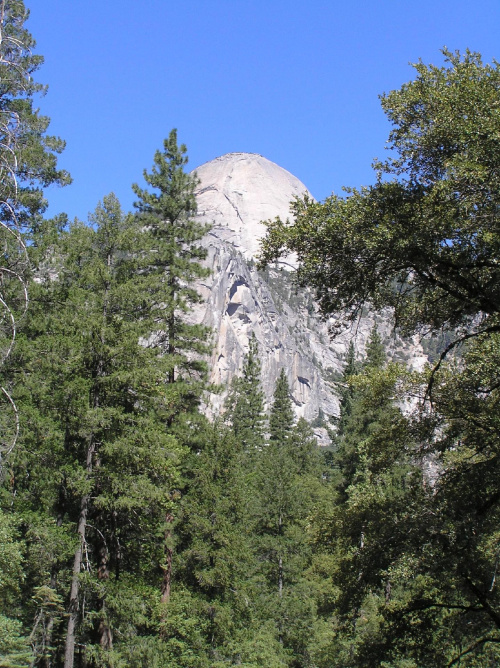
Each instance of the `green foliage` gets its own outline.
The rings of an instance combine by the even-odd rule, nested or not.
[[[2,244],[1,275],[2,325],[0,333],[1,361],[10,347],[16,328],[15,322],[24,311],[27,301],[26,280],[28,265],[25,243],[20,234],[21,230],[29,233],[38,226],[38,217],[45,209],[47,204],[43,195],[43,188],[54,183],[65,185],[72,181],[65,171],[57,169],[57,155],[64,149],[64,141],[46,134],[50,118],[42,116],[34,106],[34,96],[45,92],[45,87],[37,82],[34,77],[44,58],[33,53],[35,45],[34,39],[24,26],[28,13],[22,0],[11,0],[2,3],[0,33],[0,165],[2,176],[0,190],[0,217]],[[33,656],[21,621],[11,618],[24,612],[21,602],[26,584],[25,569],[29,571],[24,562],[26,544],[20,533],[25,517],[13,512],[11,504],[5,504],[9,512],[0,511],[0,664],[8,668],[32,665]],[[9,453],[15,442],[17,413],[13,403],[4,401],[6,396],[2,386],[0,462],[0,474],[3,483],[13,484],[11,463],[4,453]],[[12,376],[7,384],[4,374],[3,381],[11,391]]]
[[[338,448],[338,440],[343,435],[348,421],[352,411],[352,403],[354,392],[351,382],[352,378],[356,375],[358,368],[356,361],[354,344],[351,340],[348,350],[347,358],[340,384],[340,399],[339,404],[340,410],[340,414],[337,420],[337,430],[332,439],[335,446]]]
[[[281,668],[494,666],[500,662],[500,604],[498,586],[500,499],[498,262],[499,64],[483,65],[478,54],[446,54],[445,67],[416,65],[417,79],[381,98],[392,127],[389,139],[392,158],[376,164],[376,184],[318,204],[306,198],[294,203],[295,222],[270,222],[262,260],[292,251],[299,256],[299,281],[315,290],[325,316],[340,309],[352,321],[369,307],[393,309],[396,325],[409,334],[425,330],[435,337],[426,347],[435,369],[417,375],[387,362],[380,334],[374,326],[361,364],[351,343],[340,385],[341,412],[326,469],[309,423],[295,419],[285,370],[277,379],[266,438],[258,344],[252,335],[241,378],[234,380],[227,406],[228,425],[208,424],[197,411],[206,386],[207,329],[189,322],[188,312],[201,300],[192,283],[207,275],[202,237],[208,229],[194,220],[196,177],[185,172],[186,150],[172,130],[136,192],[136,214],[124,216],[114,195],[104,198],[86,224],[38,218],[45,206],[41,187],[70,180],[55,164],[63,143],[46,135],[48,121],[33,110],[32,97],[43,89],[31,77],[41,62],[24,27],[26,13],[21,0],[6,3],[0,46],[2,169],[13,176],[2,185],[1,221],[30,229],[29,252],[37,275],[30,288],[32,304],[4,373],[20,409],[22,430],[18,448],[2,463],[0,526],[0,667],[72,666],[77,642],[81,663],[94,668],[220,668],[227,666]],[[267,273],[279,297],[314,311],[310,290],[298,292],[284,273]],[[459,363],[448,354],[466,340]],[[18,258],[6,245],[4,261]],[[410,410],[423,392],[420,410]]]
[[[271,410],[269,423],[270,441],[275,442],[277,446],[284,445],[290,434],[293,426],[294,418],[288,381],[284,369],[282,368],[276,384]]]
[[[191,589],[204,593],[209,600],[235,598],[236,582],[241,588],[245,573],[245,560],[248,553],[247,537],[245,529],[247,514],[244,485],[245,473],[241,468],[242,456],[241,446],[228,429],[221,424],[206,426],[202,449],[194,452],[188,465],[189,475],[186,492],[182,502],[182,514],[178,530],[182,546],[181,569],[183,580],[191,585]],[[244,592],[238,592],[237,596],[241,598]]]
[[[282,369],[276,384],[270,419],[270,437],[268,443],[258,454],[256,461],[255,491],[257,500],[255,508],[253,543],[258,561],[257,580],[263,607],[262,617],[274,620],[277,639],[290,656],[290,665],[309,666],[314,645],[314,637],[311,633],[318,612],[315,596],[316,585],[306,575],[312,556],[308,533],[308,521],[314,509],[331,500],[326,486],[323,482],[321,461],[316,440],[308,423],[302,418],[295,427],[287,376]]]
[[[375,185],[358,190],[349,189],[347,199],[333,196],[320,204],[304,198],[294,204],[295,221],[288,225],[279,220],[271,222],[263,248],[263,261],[273,261],[280,253],[297,252],[299,260],[299,275],[301,282],[314,288],[324,314],[342,311],[354,320],[367,300],[377,308],[394,307],[396,323],[408,332],[420,327],[478,327],[478,313],[482,329],[492,326],[499,307],[497,287],[499,283],[498,268],[495,260],[500,249],[494,221],[498,215],[499,196],[498,167],[500,155],[498,107],[500,92],[500,71],[497,63],[483,65],[479,55],[468,52],[463,56],[444,51],[448,65],[441,67],[416,64],[416,80],[382,97],[382,106],[394,127],[389,136],[389,147],[395,156],[376,165],[379,177]]]
[[[17,322],[24,315],[29,300],[26,282],[30,269],[25,240],[22,235],[37,227],[39,217],[47,205],[43,195],[43,188],[53,183],[65,185],[71,181],[67,172],[57,169],[57,154],[64,149],[64,141],[46,134],[50,119],[42,116],[34,106],[34,96],[44,92],[45,87],[35,81],[34,76],[43,61],[42,57],[33,53],[35,42],[24,26],[28,13],[22,0],[6,0],[1,4],[0,37],[0,172],[2,176],[0,186],[0,238],[2,251],[0,261],[1,282],[0,287],[1,320],[0,333],[0,355],[2,362],[9,354],[15,339]],[[15,445],[19,429],[18,414],[10,396],[11,387],[7,383],[0,391],[0,456],[6,456]],[[0,459],[0,471],[4,464]]]
[[[269,612],[264,609],[252,539],[252,479],[245,468],[248,458],[240,443],[226,426],[215,424],[207,427],[199,449],[194,450],[188,462],[186,491],[181,504],[182,511],[176,525],[177,536],[174,592],[167,608],[167,613],[163,627],[165,646],[171,654],[172,665],[187,666],[259,665],[270,666],[287,666],[287,654],[278,642],[274,627],[269,621]]]
[[[70,182],[67,173],[57,170],[56,157],[64,143],[46,135],[48,121],[32,108],[32,96],[43,89],[30,78],[43,60],[31,54],[33,41],[22,25],[26,15],[22,1],[7,2],[0,47],[2,78],[0,132],[3,138],[0,159],[9,172],[11,155],[17,160],[18,195],[7,178],[3,186],[2,219],[29,230],[29,254],[36,278],[30,286],[31,307],[18,334],[18,346],[3,371],[20,411],[22,428],[18,446],[2,465],[0,525],[0,665],[10,668],[86,665],[95,668],[192,668],[312,666],[318,580],[313,583],[305,572],[311,561],[308,527],[311,513],[326,498],[316,442],[307,423],[301,419],[295,427],[286,376],[279,378],[271,417],[270,444],[266,447],[264,406],[257,341],[252,336],[241,379],[234,383],[229,413],[232,426],[210,425],[197,413],[206,374],[209,332],[186,317],[200,299],[192,283],[208,274],[201,262],[207,255],[200,242],[208,228],[194,221],[196,177],[185,173],[186,153],[174,130],[155,155],[152,170],[144,172],[146,187],[133,186],[138,199],[134,215],[124,215],[116,198],[109,194],[97,207],[86,225],[78,221],[68,226],[66,216],[42,221],[44,185]],[[310,295],[296,296],[312,309]],[[9,423],[2,411],[2,428]]]
[[[12,618],[15,614],[20,612],[19,605],[19,600],[21,585],[24,578],[22,549],[23,545],[19,540],[15,525],[15,518],[0,511],[0,666],[4,668],[26,668],[31,665],[32,655],[28,640],[23,634],[22,622]]]
[[[22,636],[22,624],[18,621],[10,619],[0,613],[0,668],[29,668],[32,664],[33,656],[30,648],[28,639]]]
[[[57,154],[64,149],[64,142],[57,138],[46,134],[50,119],[40,115],[38,109],[34,108],[33,96],[45,92],[45,87],[32,78],[44,61],[42,56],[33,54],[34,39],[24,26],[28,13],[22,0],[8,0],[2,7],[2,16],[0,52],[0,78],[2,82],[0,89],[0,161],[5,177],[2,182],[2,195],[1,220],[11,224],[15,214],[17,226],[30,228],[33,223],[33,216],[44,210],[46,206],[42,189],[52,183],[64,185],[70,182],[69,174],[57,169]]]
[[[261,367],[259,357],[258,342],[253,332],[249,341],[249,349],[243,364],[243,372],[241,377],[236,377],[233,381],[227,403],[227,417],[232,426],[233,432],[248,452],[262,447],[264,440],[265,417],[264,412],[264,396],[261,386]]]
[[[0,554],[0,611],[7,612],[15,603],[19,593],[20,583],[23,577],[23,571],[22,564],[23,560],[22,545],[19,541],[15,525],[15,518],[0,511],[0,543],[1,547]]]
[[[138,557],[136,569],[140,572],[141,557],[132,548],[137,531],[151,533],[151,513],[158,515],[165,502],[161,484],[175,477],[175,457],[179,456],[180,448],[162,428],[161,416],[151,410],[161,408],[163,397],[155,388],[165,374],[152,350],[139,345],[139,337],[150,333],[146,321],[129,318],[134,311],[130,286],[135,270],[127,254],[129,223],[122,215],[117,200],[110,195],[97,209],[94,219],[96,229],[77,224],[60,236],[57,252],[61,263],[57,278],[43,280],[32,286],[32,306],[16,352],[15,363],[21,365],[24,381],[16,397],[28,419],[21,444],[13,460],[13,498],[25,517],[30,559],[30,577],[39,587],[45,586],[65,597],[69,574],[66,568],[68,558],[80,550],[71,534],[83,512],[93,528],[81,535],[86,547],[84,569],[96,571],[99,578],[109,579],[109,571],[127,569]],[[90,580],[79,583],[85,592],[90,610],[109,596]],[[40,600],[33,600],[29,606],[35,615],[54,616]],[[45,553],[43,562],[34,561],[41,548]],[[47,481],[47,466],[53,471]],[[55,638],[46,638],[50,646]]]
[[[317,544],[331,554],[326,571],[331,588],[326,609],[334,612],[334,632],[324,665],[379,665],[392,635],[385,625],[388,605],[399,596],[391,566],[412,549],[407,535],[418,521],[419,505],[424,492],[421,473],[414,463],[416,449],[408,423],[395,404],[401,370],[392,364],[383,369],[365,364],[362,372],[351,377],[352,393],[351,411],[345,420],[342,433],[338,438],[338,449],[334,456],[334,465],[340,469],[340,479],[333,478],[338,490],[337,503],[315,515],[314,522]],[[401,581],[401,592],[406,589]]]
[[[142,218],[123,215],[116,197],[109,195],[94,211],[91,228],[77,222],[66,231],[58,222],[37,231],[32,248],[33,258],[39,263],[38,281],[32,285],[32,305],[10,368],[20,370],[23,380],[15,395],[25,417],[22,445],[13,456],[9,497],[23,515],[29,557],[28,568],[30,582],[49,595],[31,599],[25,613],[37,618],[36,639],[39,657],[62,645],[60,598],[65,596],[71,581],[70,620],[97,665],[118,665],[133,636],[154,632],[156,623],[152,614],[161,583],[165,516],[172,511],[181,481],[181,463],[196,427],[198,402],[204,386],[205,366],[203,359],[205,329],[185,324],[184,312],[198,298],[188,283],[206,271],[192,259],[204,255],[196,249],[189,255],[198,233],[180,216],[176,222],[185,232],[177,232],[164,243],[163,224],[145,226]],[[176,262],[174,273],[165,269],[175,248],[185,264]],[[86,602],[82,618],[78,613],[82,596]],[[92,646],[96,636],[102,649]],[[78,527],[78,542],[71,533]],[[114,649],[113,636],[121,641]],[[73,561],[74,575],[68,566]]]
[[[338,469],[342,477],[342,482],[338,481],[339,489],[345,490],[353,481],[360,467],[370,440],[383,437],[376,436],[380,430],[386,436],[386,430],[400,422],[400,411],[394,407],[395,380],[397,376],[397,366],[390,375],[382,372],[386,358],[385,351],[376,327],[374,325],[367,344],[365,358],[361,366],[355,361],[354,348],[351,342],[344,374],[344,378],[340,404],[340,413],[337,432],[334,436],[335,453],[332,459],[333,466]]]
[[[463,653],[464,665],[494,665],[496,659],[496,595],[494,583],[497,510],[493,479],[497,479],[494,431],[489,431],[488,474],[481,453],[488,448],[484,430],[477,428],[486,415],[496,415],[496,396],[486,388],[496,385],[495,337],[489,336],[487,346],[478,339],[464,357],[460,375],[451,369],[441,376],[434,395],[436,413],[425,419],[407,420],[394,405],[395,398],[403,393],[407,381],[394,364],[380,370],[364,364],[364,371],[351,381],[354,391],[351,413],[339,441],[336,463],[343,473],[338,506],[316,518],[318,542],[326,548],[334,546],[329,572],[333,588],[332,606],[338,622],[327,665],[416,665],[441,666],[451,664]],[[427,480],[416,465],[424,453],[415,443],[415,437],[434,439],[426,445],[429,461],[442,474],[433,481]],[[487,403],[478,393],[478,383],[488,391]]]
[[[151,174],[144,170],[144,179],[150,188],[143,189],[134,183],[133,190],[139,199],[135,204],[137,211],[135,223],[139,235],[136,239],[141,248],[134,291],[139,294],[147,293],[156,318],[162,324],[156,331],[153,327],[154,344],[168,354],[171,364],[168,383],[176,382],[176,391],[181,391],[183,379],[204,371],[204,364],[199,357],[210,350],[204,340],[210,335],[205,327],[186,323],[185,315],[193,305],[200,302],[201,298],[193,286],[193,281],[208,275],[209,271],[199,263],[206,257],[206,250],[198,243],[208,230],[208,226],[197,223],[193,217],[196,212],[195,189],[198,182],[195,176],[183,172],[187,161],[185,145],[177,146],[177,132],[173,129],[164,143],[164,151],[156,151]],[[186,350],[199,355],[185,355]]]
[[[340,311],[353,321],[367,303],[378,309],[393,308],[395,325],[410,335],[420,332],[443,337],[445,343],[433,370],[410,380],[391,365],[384,369],[368,364],[361,376],[353,377],[349,419],[340,432],[339,465],[343,473],[340,505],[328,516],[319,516],[318,536],[328,536],[334,548],[329,568],[332,584],[332,606],[339,624],[328,665],[405,666],[495,665],[498,661],[500,610],[496,586],[499,497],[494,481],[498,479],[498,347],[499,311],[498,234],[500,142],[499,137],[500,70],[497,62],[484,66],[479,55],[467,52],[463,56],[445,51],[445,67],[415,65],[416,79],[382,98],[382,105],[393,126],[389,139],[390,159],[376,164],[377,178],[375,186],[348,190],[345,198],[333,196],[321,204],[305,199],[295,202],[295,221],[288,225],[279,220],[270,223],[262,260],[271,262],[283,252],[297,252],[300,280],[315,289],[324,314]],[[408,405],[422,397],[421,410],[406,419],[394,404],[396,396]],[[469,345],[458,365],[448,354],[466,339]]]
[[[367,343],[364,367],[369,370],[374,369],[379,369],[383,367],[387,359],[384,346],[376,325],[374,325],[370,333],[370,336]],[[348,360],[348,366],[352,363]]]

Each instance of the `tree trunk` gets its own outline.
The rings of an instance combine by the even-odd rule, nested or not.
[[[282,547],[280,543],[279,546],[280,553],[278,559],[278,592],[280,603],[283,596],[283,560],[281,552]],[[282,646],[283,644],[283,618],[280,612],[279,629],[279,641]],[[280,512],[279,518],[278,529],[278,534],[281,538],[283,531],[283,527],[282,516]],[[281,610],[281,604],[280,607]]]
[[[169,602],[171,590],[172,566],[173,549],[170,544],[171,538],[172,536],[171,525],[173,521],[173,516],[171,513],[167,513],[165,519],[166,523],[164,548],[165,550],[165,566],[163,566],[163,579],[161,597],[161,603],[164,604]]]
[[[112,562],[114,570],[116,581],[120,578],[121,569],[122,549],[120,541],[118,536],[117,521],[117,517],[118,515],[116,510],[113,510],[111,518],[112,524],[112,543],[113,547],[112,558],[113,556]]]
[[[88,508],[89,504],[89,495],[85,495],[82,499],[78,524],[78,533],[80,537],[79,544],[74,556],[73,571],[68,612],[69,616],[66,638],[64,668],[73,668],[74,664],[75,638],[75,633],[76,625],[79,609],[79,577],[81,568],[85,538]]]
[[[99,626],[98,631],[100,638],[100,645],[103,650],[113,650],[113,638],[112,631],[109,625],[104,617],[102,617]],[[104,601],[101,608],[102,615],[105,615],[105,606]]]
[[[64,668],[73,668],[74,664],[75,638],[76,625],[79,609],[79,592],[80,576],[83,554],[83,550],[86,543],[86,532],[88,508],[89,508],[90,495],[87,494],[82,497],[80,507],[80,513],[78,523],[77,531],[80,538],[78,546],[74,556],[73,570],[68,611],[69,615],[65,647],[65,651]],[[95,440],[92,436],[87,452],[86,467],[87,476],[91,474],[93,458],[96,448],[96,444]]]
[[[103,650],[111,650],[113,647],[113,637],[111,628],[108,622],[106,610],[106,600],[104,595],[100,602],[101,610],[101,617],[98,629],[99,641],[100,645]],[[99,581],[107,581],[109,578],[109,556],[107,547],[103,539],[99,548],[99,564],[97,573]]]
[[[43,668],[52,668],[52,653],[50,649],[52,645],[54,628],[54,617],[50,613],[45,634]],[[62,527],[63,519],[66,497],[65,499],[64,486],[60,484],[59,489],[57,506],[57,512],[56,527]],[[55,562],[51,567],[50,584],[50,588],[55,591],[57,584],[57,567]]]
[[[54,618],[51,614],[47,624],[45,636],[44,653],[45,654],[43,664],[44,668],[52,668],[52,656],[49,648],[52,646],[52,642],[54,625]],[[54,565],[51,570],[50,585],[51,589],[55,591],[57,583],[56,570]],[[62,517],[58,515],[57,525],[61,527],[62,521]]]
[[[52,639],[54,623],[53,617],[51,617],[48,622],[47,626],[46,637],[46,647],[50,647],[52,643]],[[52,668],[52,657],[50,651],[46,651],[43,663],[44,668]]]
[[[278,560],[278,591],[279,597],[281,600],[283,593],[283,563],[282,556],[280,552]],[[282,516],[280,512],[278,523],[278,536],[280,537],[282,536],[283,528]],[[279,548],[281,553],[281,547],[280,544]]]
[[[87,516],[89,507],[90,495],[82,497],[77,531],[80,537],[79,547],[75,553],[70,594],[68,627],[66,639],[64,668],[73,668],[74,664],[75,642],[75,632],[79,609],[79,581],[84,547],[86,543],[86,536]],[[100,387],[99,382],[105,375],[105,361],[100,357],[94,368],[94,382],[90,392],[89,403],[94,410],[100,406]],[[97,450],[97,441],[94,434],[90,437],[86,460],[86,474],[88,478],[92,473],[94,457]],[[104,287],[103,310],[104,321],[106,321],[108,305],[108,294],[110,284],[108,280]],[[105,341],[105,330],[102,330],[100,336],[103,346]],[[109,268],[113,259],[108,252],[107,262]],[[106,642],[110,641],[105,630],[102,634],[107,637]]]
[[[160,637],[164,637],[164,624],[167,618],[166,607],[170,599],[172,575],[172,567],[173,549],[171,545],[172,531],[171,526],[173,521],[173,517],[172,513],[168,512],[165,517],[166,525],[164,537],[165,565],[162,567],[163,571],[163,578],[161,592],[161,602],[164,606],[161,613],[160,624]]]

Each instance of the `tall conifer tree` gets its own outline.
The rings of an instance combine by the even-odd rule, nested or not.
[[[270,416],[269,427],[270,437],[270,441],[278,445],[284,445],[290,435],[294,421],[294,416],[290,394],[290,390],[285,371],[282,367],[276,384]]]
[[[358,366],[356,362],[354,343],[351,340],[349,345],[346,363],[343,371],[342,384],[340,390],[340,413],[337,424],[337,431],[335,435],[334,441],[337,442],[344,432],[346,424],[349,418],[352,409],[353,389],[350,380],[357,372]]]
[[[93,228],[76,223],[68,232],[56,231],[44,242],[51,251],[50,268],[42,261],[38,282],[33,289],[36,299],[16,358],[27,378],[20,394],[32,415],[31,428],[25,431],[24,467],[30,470],[29,480],[13,471],[15,497],[27,503],[43,497],[37,517],[32,515],[32,531],[54,521],[61,528],[52,530],[55,552],[50,563],[36,575],[42,585],[60,593],[70,588],[66,636],[49,640],[59,649],[65,640],[65,668],[74,666],[76,645],[86,645],[86,655],[104,663],[127,652],[127,629],[145,615],[133,603],[141,599],[150,610],[147,624],[142,623],[142,634],[154,634],[153,593],[160,587],[164,598],[171,583],[170,542],[159,538],[169,533],[180,481],[180,465],[185,449],[182,425],[186,420],[192,430],[205,374],[203,328],[187,325],[183,319],[190,305],[198,299],[191,281],[206,272],[196,260],[205,254],[197,242],[203,230],[183,217],[192,212],[192,177],[184,181],[180,172],[179,153],[174,150],[175,135],[171,135],[168,145],[173,164],[169,172],[168,158],[158,159],[166,179],[169,173],[180,189],[172,188],[168,195],[173,217],[175,197],[179,197],[176,221],[171,235],[161,228],[169,226],[159,216],[123,216],[116,198],[108,196],[92,217]],[[64,567],[69,555],[66,541],[73,526],[79,535],[73,546],[71,577]],[[55,474],[50,485],[42,487],[44,461],[51,461]],[[128,618],[123,616],[119,599],[129,599]],[[43,240],[33,246],[33,252],[41,251]],[[82,580],[82,570],[88,570],[90,576]]]
[[[66,186],[71,180],[68,173],[57,168],[57,156],[64,148],[64,142],[58,138],[47,134],[50,119],[41,115],[34,105],[34,95],[45,93],[46,87],[35,80],[34,76],[43,62],[43,57],[34,53],[35,41],[24,25],[29,14],[22,0],[0,0],[0,242],[2,250],[0,257],[0,366],[9,354],[16,335],[17,323],[28,306],[27,282],[29,265],[25,235],[38,225],[40,215],[48,205],[43,194],[43,188],[53,183]],[[2,460],[14,447],[19,429],[19,417],[8,386],[4,385],[0,389],[0,472],[2,467]]]
[[[257,509],[255,544],[260,563],[259,572],[264,584],[263,597],[266,603],[266,614],[274,620],[277,640],[295,657],[296,665],[309,665],[308,648],[312,641],[315,612],[311,582],[307,582],[306,573],[311,557],[311,547],[307,540],[306,523],[313,508],[324,500],[324,488],[317,444],[310,427],[304,419],[300,419],[295,427],[290,390],[286,374],[282,368],[276,384],[270,416],[269,441],[259,454],[256,485],[259,502]]]
[[[351,341],[349,351],[348,360],[344,373],[344,387],[341,395],[339,425],[335,438],[336,452],[333,459],[335,465],[340,471],[342,475],[342,480],[339,484],[340,490],[344,490],[353,480],[357,470],[361,464],[360,453],[362,449],[360,445],[384,414],[392,410],[392,395],[381,394],[379,401],[366,402],[366,390],[360,390],[356,385],[356,372],[376,373],[382,370],[386,361],[386,353],[376,325],[373,325],[366,348],[366,355],[360,366],[356,364],[354,357],[354,348]]]
[[[26,380],[19,397],[32,417],[23,439],[26,447],[18,463],[30,472],[28,480],[14,471],[14,491],[20,503],[34,503],[37,510],[30,518],[30,531],[35,535],[44,523],[61,527],[47,532],[56,548],[50,562],[36,576],[40,584],[57,592],[70,588],[67,630],[65,634],[65,668],[74,666],[76,642],[92,647],[89,623],[98,639],[97,652],[114,652],[114,636],[123,623],[117,603],[123,574],[135,572],[138,587],[155,584],[163,554],[157,540],[158,528],[162,526],[170,487],[178,485],[178,467],[183,448],[165,426],[172,413],[171,398],[164,390],[170,367],[168,356],[159,356],[156,347],[144,345],[158,325],[153,305],[147,310],[147,294],[137,290],[138,257],[142,257],[134,218],[123,216],[116,198],[109,195],[91,218],[95,228],[77,224],[61,235],[51,257],[58,274],[40,272],[38,283],[33,286],[33,303],[17,355]],[[64,566],[68,557],[66,540],[72,527],[77,529],[70,576]],[[97,582],[93,585],[87,580],[83,593],[81,572],[95,573]],[[54,474],[46,485],[47,470],[39,462],[52,465]],[[82,593],[85,597],[87,621],[83,619]],[[144,536],[149,536],[150,548],[144,550]],[[132,596],[133,587],[123,596]],[[178,413],[186,407],[177,405]]]
[[[134,204],[137,210],[136,217],[142,240],[141,280],[138,285],[150,295],[148,307],[153,309],[158,328],[154,331],[151,342],[169,356],[170,366],[167,382],[171,384],[176,382],[176,392],[182,391],[180,382],[185,380],[194,373],[200,373],[205,365],[192,353],[207,353],[206,337],[208,333],[205,327],[186,323],[185,315],[193,305],[201,302],[201,298],[193,285],[194,280],[207,276],[210,271],[200,264],[208,252],[199,243],[208,230],[208,226],[195,222],[196,204],[194,192],[198,182],[195,175],[186,173],[184,169],[188,161],[185,144],[177,145],[177,130],[172,130],[161,151],[156,151],[151,172],[144,170],[143,176],[148,187],[142,188],[135,183],[132,187],[139,200]],[[187,395],[191,394],[193,385],[191,380],[186,389]]]
[[[363,367],[367,369],[380,369],[387,363],[387,357],[384,345],[376,324],[374,324],[370,332],[370,335],[366,347],[366,353]]]
[[[249,350],[244,360],[242,376],[234,380],[228,400],[228,417],[232,425],[234,434],[248,452],[262,447],[264,440],[265,419],[264,410],[264,395],[261,385],[261,367],[259,357],[258,342],[253,331],[249,341]]]
[[[34,105],[34,95],[46,92],[46,87],[35,80],[34,75],[43,63],[43,56],[32,53],[36,42],[24,25],[29,14],[22,0],[1,0],[0,5],[0,164],[2,172],[0,219],[9,226],[13,223],[23,230],[32,226],[34,216],[46,208],[42,188],[52,183],[64,185],[71,181],[67,172],[57,169],[57,155],[64,149],[65,143],[57,137],[47,135],[50,118],[41,115]]]
[[[200,656],[205,653],[222,657],[233,652],[236,639],[247,635],[253,623],[254,606],[249,607],[248,602],[254,598],[251,581],[253,555],[250,546],[250,528],[248,504],[247,472],[242,464],[245,457],[241,443],[227,426],[216,423],[212,425],[207,424],[201,436],[199,447],[189,457],[186,475],[186,486],[181,505],[181,514],[176,528],[177,540],[175,561],[176,565],[175,586],[164,629],[168,646],[173,649],[182,642],[193,650],[197,641],[203,640],[198,652]],[[187,614],[197,621],[197,633],[187,637],[182,633]],[[178,656],[176,665],[192,665],[188,658]]]
[[[378,330],[373,327],[366,349],[366,355],[357,373],[348,377],[350,391],[350,412],[344,416],[343,428],[338,437],[338,449],[333,459],[342,476],[336,484],[338,495],[335,504],[321,517],[321,511],[315,518],[318,544],[329,552],[331,578],[336,592],[334,596],[339,625],[326,665],[365,665],[363,651],[376,651],[377,642],[383,643],[381,615],[390,614],[392,599],[404,594],[401,590],[396,594],[390,563],[395,557],[399,559],[397,543],[404,533],[404,522],[411,516],[415,500],[421,492],[421,472],[412,460],[414,445],[407,421],[396,403],[396,388],[402,371],[397,365],[386,364],[385,351]]]
[[[50,119],[40,114],[34,103],[34,96],[44,92],[46,87],[36,81],[35,74],[43,62],[43,57],[34,53],[35,41],[24,25],[29,14],[22,0],[1,0],[0,6],[0,242],[2,250],[0,254],[0,365],[4,364],[12,349],[18,328],[29,302],[28,283],[29,265],[25,234],[37,226],[39,217],[47,205],[43,195],[43,188],[53,183],[66,186],[71,180],[68,173],[57,168],[57,157],[64,147],[64,142],[58,138],[47,134]],[[9,465],[8,456],[16,444],[19,435],[24,426],[13,396],[13,381],[7,371],[0,380],[0,481],[4,476]],[[6,665],[27,666],[31,661],[25,640],[18,637],[21,623],[9,617],[20,612],[1,596],[0,607],[1,644],[0,653]],[[0,510],[0,526],[15,526],[14,517],[3,516],[4,510],[11,515],[13,508],[9,504]],[[0,530],[0,553],[8,555],[12,547],[6,534]],[[14,654],[9,655],[10,635],[14,644],[22,648]]]
[[[264,574],[271,592],[271,598],[277,620],[279,638],[282,643],[284,631],[281,610],[284,591],[287,559],[292,543],[287,533],[291,519],[295,517],[299,501],[294,494],[295,465],[290,450],[290,436],[293,426],[294,417],[291,404],[289,387],[286,375],[282,368],[276,384],[270,418],[270,436],[269,441],[259,458],[258,486],[260,499],[259,516],[257,525],[259,549],[265,570]]]

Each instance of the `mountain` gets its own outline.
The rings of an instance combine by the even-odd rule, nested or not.
[[[362,353],[376,317],[368,313],[356,325],[332,341],[329,336],[328,323],[320,319],[311,291],[294,287],[293,277],[294,259],[290,257],[263,272],[256,271],[255,259],[266,228],[262,221],[276,217],[288,218],[291,200],[308,192],[306,186],[289,172],[258,154],[246,153],[230,153],[204,164],[195,170],[200,181],[197,191],[198,219],[212,226],[204,242],[208,251],[207,262],[213,273],[199,287],[205,302],[194,315],[195,319],[209,326],[214,331],[214,347],[210,365],[211,381],[222,388],[221,393],[212,395],[208,404],[210,414],[221,412],[231,379],[240,372],[251,334],[255,332],[261,355],[263,388],[269,405],[281,367],[286,370],[296,414],[311,421],[318,417],[320,410],[326,415],[337,415],[339,410],[336,385],[341,375],[349,342],[353,337],[358,353]],[[415,367],[421,365],[426,359],[418,342],[404,342],[391,331],[388,319],[378,317],[377,325],[390,355],[405,361],[411,359]],[[325,443],[326,431],[320,428],[317,435]]]

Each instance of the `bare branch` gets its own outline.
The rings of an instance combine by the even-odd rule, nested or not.
[[[469,647],[463,651],[448,664],[448,668],[452,666],[460,663],[461,658],[472,652],[480,646],[489,642],[496,643],[500,643],[500,638],[493,636],[485,636],[474,643]]]
[[[15,403],[10,395],[4,387],[1,387],[1,391],[7,399],[11,405],[14,413],[15,427],[15,432],[13,437],[10,443],[4,443],[0,442],[0,447],[2,454],[7,455],[12,451],[16,444],[19,435],[20,427],[19,415],[17,407]]]

